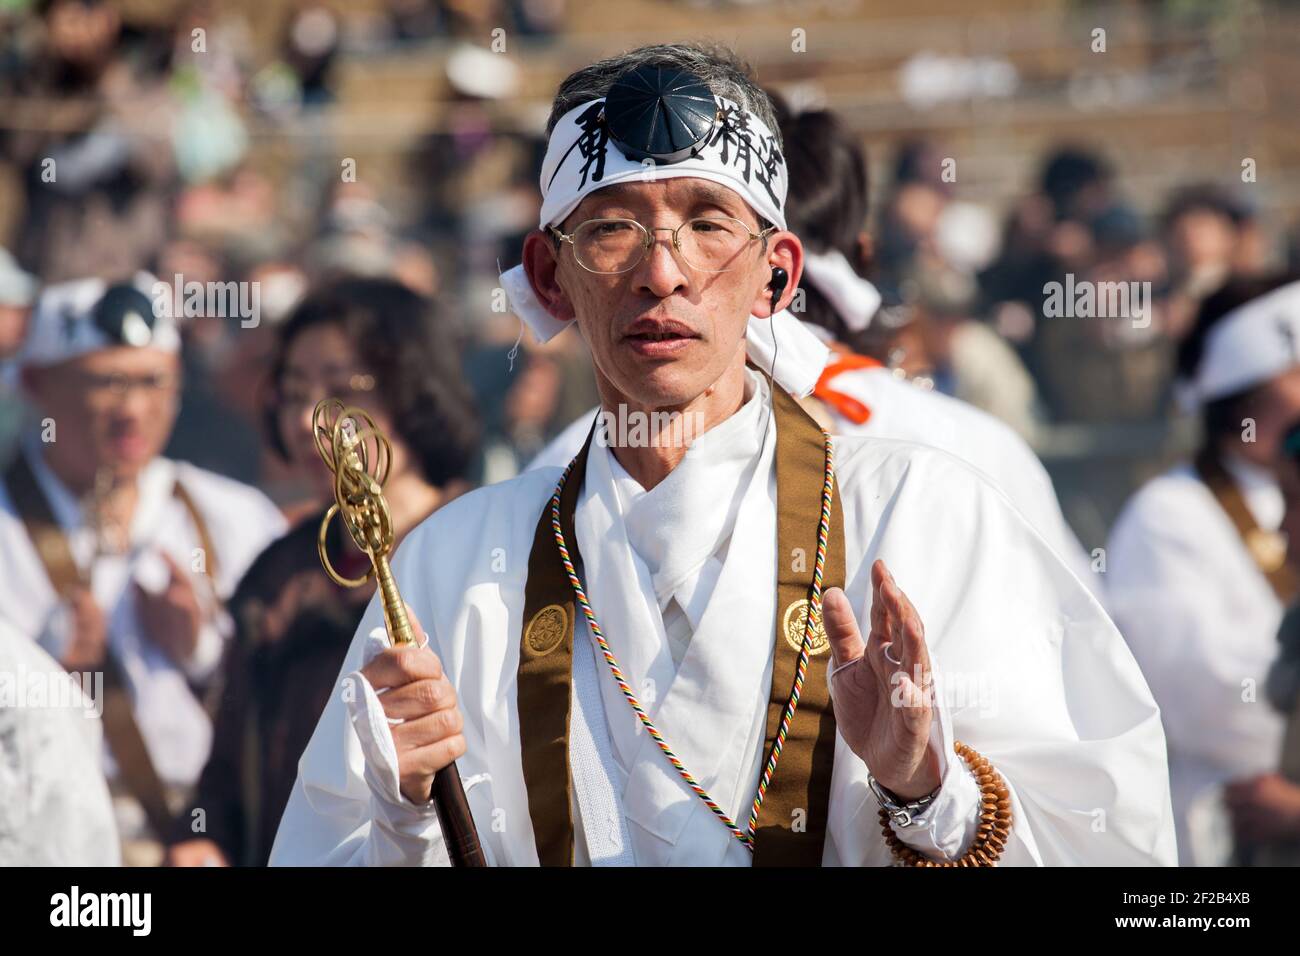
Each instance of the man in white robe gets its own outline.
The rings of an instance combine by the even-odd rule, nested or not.
[[[1286,574],[1288,544],[1279,531],[1285,507],[1276,469],[1283,436],[1300,415],[1300,283],[1289,283],[1256,298],[1251,287],[1225,289],[1208,304],[1195,337],[1197,355],[1185,349],[1185,395],[1206,419],[1206,445],[1195,463],[1183,462],[1143,486],[1127,504],[1113,528],[1108,546],[1108,587],[1115,619],[1138,660],[1161,708],[1169,746],[1172,796],[1182,865],[1222,865],[1234,859],[1231,821],[1224,800],[1226,788],[1236,814],[1259,822],[1251,828],[1262,841],[1288,838],[1276,794],[1288,785],[1277,773],[1286,718],[1269,706],[1262,688],[1277,650],[1277,633],[1285,609],[1284,594],[1297,595],[1293,575]],[[1217,493],[1204,461],[1207,452],[1223,479]],[[1218,307],[1216,302],[1246,299],[1235,308]],[[1248,846],[1242,846],[1236,860],[1248,860]],[[1232,500],[1240,507],[1234,521]]]
[[[0,619],[0,866],[119,866],[119,846],[109,793],[99,764],[102,735],[93,679],[82,685],[32,641]]]
[[[830,112],[798,113],[778,109],[783,139],[811,127],[817,135],[787,156],[792,182],[785,215],[805,246],[803,285],[814,289],[820,301],[805,297],[803,313],[784,311],[772,318],[750,317],[746,350],[758,367],[771,370],[776,381],[803,401],[804,406],[835,435],[862,435],[911,441],[942,449],[975,466],[1000,488],[1104,605],[1103,580],[1063,515],[1049,474],[1023,438],[1007,424],[971,404],[913,384],[880,363],[851,353],[834,335],[857,336],[868,330],[882,302],[881,293],[854,267],[871,243],[862,228],[868,214],[865,161],[858,146]],[[579,416],[534,457],[526,469],[566,465],[580,449],[598,408]]]
[[[856,435],[909,441],[941,449],[969,463],[1002,490],[1103,605],[1105,600],[1102,578],[1063,515],[1050,476],[1026,442],[1007,425],[967,403],[915,385],[882,366],[842,362],[843,356],[829,347],[808,345],[808,352],[792,359],[784,337],[779,350],[771,348],[772,327],[786,337],[818,334],[787,311],[770,320],[751,317],[746,347],[757,366],[767,369],[775,358],[775,379],[797,395],[812,396],[806,401],[821,405],[819,392],[834,392],[870,411],[866,418],[847,415],[830,402],[815,412],[834,435]],[[599,409],[594,408],[565,427],[524,469],[564,466],[578,452]],[[817,361],[816,355],[822,355],[824,377],[804,375],[793,365]],[[807,383],[807,391],[798,391],[800,381]]]
[[[784,185],[766,97],[730,59],[684,45],[638,50],[582,70],[563,85],[544,171],[542,224],[570,232],[592,219],[624,218],[670,230],[698,215],[740,218],[751,238],[726,272],[700,268],[699,246],[664,239],[618,275],[596,273],[551,233],[529,234],[520,271],[507,282],[513,303],[537,332],[578,325],[592,350],[603,406],[620,416],[670,409],[700,416],[706,426],[687,449],[591,443],[573,516],[581,582],[629,691],[620,688],[584,617],[574,618],[568,751],[573,863],[750,865],[757,850],[740,838],[760,781],[778,609],[773,587],[785,561],[774,546],[780,511],[773,462],[783,401],[744,360],[747,317],[775,313],[797,286],[803,257],[797,237],[781,228]],[[1005,780],[1013,822],[1000,861],[1013,864],[1170,864],[1175,854],[1159,714],[1132,657],[1098,603],[1006,497],[968,466],[941,451],[900,442],[837,436],[833,465],[843,522],[844,587],[825,592],[823,656],[810,657],[808,682],[829,682],[836,730],[822,864],[883,866],[892,857],[881,831],[881,807],[911,808],[887,819],[899,841],[933,861],[957,861],[973,848],[982,792],[953,747],[958,740],[984,754]],[[537,715],[519,707],[524,609],[535,531],[562,471],[548,467],[463,496],[417,528],[396,553],[392,570],[428,646],[387,648],[380,604],[372,601],[344,665],[340,683],[305,753],[272,855],[272,864],[435,864],[448,858],[429,788],[436,773],[455,759],[489,863],[532,866],[541,861],[530,796],[520,738]],[[593,144],[582,128],[625,78],[659,66],[677,82],[704,62],[722,123],[768,163],[756,182],[713,142],[663,164],[641,165],[614,135]],[[631,692],[718,811],[705,804],[644,729],[625,695]]]
[[[180,385],[179,332],[157,294],[168,287],[143,273],[115,286],[95,278],[48,286],[38,300],[19,360],[23,384],[42,418],[23,438],[17,458],[0,475],[0,551],[5,561],[0,580],[0,619],[73,672],[101,672],[108,653],[120,668],[149,768],[174,812],[204,765],[212,734],[211,721],[199,694],[216,670],[230,628],[221,606],[256,555],[286,529],[281,512],[258,490],[161,454],[175,418]],[[104,748],[104,772],[112,786],[128,863],[157,863],[161,856],[160,836],[142,811],[134,781],[123,778],[110,745]],[[33,520],[64,560],[51,565],[48,552],[32,538]]]

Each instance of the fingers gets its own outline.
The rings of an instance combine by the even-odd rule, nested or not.
[[[410,605],[403,601],[407,617],[413,633],[413,641],[416,646],[423,647],[428,645],[429,641],[418,619]]]
[[[169,570],[169,579],[167,587],[158,596],[164,598],[179,606],[198,609],[198,594],[194,584],[193,576],[195,572],[188,571],[180,565],[172,555],[165,551],[159,551]]]
[[[103,616],[93,595],[89,588],[79,587],[72,595],[69,602],[71,609],[81,628],[89,626],[93,623],[97,623]]]
[[[888,686],[891,674],[895,672],[898,666],[885,657],[885,647],[891,643],[894,624],[889,602],[886,596],[886,589],[889,576],[883,561],[877,560],[872,568],[873,597],[871,611],[871,630],[864,653],[873,673],[882,685]]]
[[[394,719],[408,720],[456,707],[457,696],[450,682],[445,676],[439,679],[422,679],[391,689],[378,698],[387,717]]]
[[[388,647],[380,652],[359,671],[379,693],[378,699],[387,719],[402,721],[389,727],[397,751],[400,791],[412,803],[422,804],[429,800],[434,775],[466,752],[463,716],[457,706],[457,695],[437,656],[429,647],[427,636],[408,604],[406,608],[414,642]]]
[[[411,802],[421,804],[429,801],[432,783],[435,774],[465,754],[467,745],[462,734],[457,733],[432,744],[402,754],[399,758],[400,791]]]
[[[878,560],[873,567],[873,583],[878,582],[873,603],[873,632],[878,631],[883,640],[890,644],[889,653],[891,668],[901,668],[912,674],[918,668],[927,673],[930,669],[929,655],[924,636],[924,625],[914,606],[901,589],[882,560]]]
[[[824,593],[822,603],[823,623],[831,650],[833,667],[861,657],[865,646],[849,600],[841,588],[830,588]]]
[[[415,750],[436,744],[450,737],[460,735],[464,727],[462,715],[457,708],[453,707],[408,720],[391,728],[393,739],[399,753]]]
[[[169,569],[171,581],[174,583],[180,580],[184,580],[185,573],[171,554],[164,550],[159,549],[159,553]]]
[[[427,679],[436,680],[444,676],[440,660],[428,647],[409,644],[385,649],[375,656],[360,672],[376,690],[399,687],[413,682]]]
[[[168,849],[165,865],[172,867],[230,866],[224,854],[216,843],[207,839],[194,839],[175,844]]]

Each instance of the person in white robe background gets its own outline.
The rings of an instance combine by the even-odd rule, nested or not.
[[[172,311],[170,289],[142,271],[123,283],[88,278],[49,286],[39,296],[19,358],[21,381],[40,417],[23,436],[18,454],[0,476],[0,550],[5,562],[0,581],[0,620],[39,645],[69,671],[99,672],[110,652],[123,673],[134,720],[150,765],[174,813],[204,764],[211,739],[211,720],[198,693],[216,671],[230,626],[221,607],[254,557],[286,528],[281,512],[258,490],[161,454],[175,419],[180,389],[180,332]],[[112,786],[127,864],[155,864],[161,860],[161,844],[109,746],[104,747],[104,771]],[[16,488],[69,560],[73,583],[52,580],[44,549],[33,540]]]
[[[603,408],[617,415],[673,410],[700,416],[706,426],[689,446],[591,443],[574,517],[582,580],[608,643],[660,732],[726,814],[741,823],[759,784],[776,618],[775,398],[766,378],[745,365],[747,321],[787,306],[803,274],[802,244],[783,224],[785,185],[770,103],[729,51],[676,44],[644,48],[594,64],[566,78],[552,107],[539,230],[526,237],[523,266],[502,277],[516,309],[541,339],[576,324],[592,352]],[[973,468],[939,450],[889,439],[834,438],[836,487],[843,513],[845,585],[824,594],[826,656],[811,658],[808,681],[829,681],[837,730],[822,864],[883,866],[892,860],[877,814],[886,799],[915,804],[911,825],[889,823],[901,843],[935,861],[954,861],[972,849],[981,793],[953,746],[959,740],[985,755],[1005,779],[1014,819],[1000,862],[1010,864],[1171,864],[1175,856],[1164,743],[1157,709],[1130,653],[1099,604],[1008,499]],[[521,759],[518,669],[528,565],[536,527],[562,471],[547,467],[461,497],[418,527],[397,551],[392,571],[417,622],[422,647],[387,647],[381,604],[372,601],[305,755],[272,852],[272,864],[422,865],[448,862],[429,788],[436,773],[455,759],[490,863],[535,866],[540,860]],[[595,650],[590,626],[578,615],[572,630],[573,863],[750,865],[751,851],[686,784],[649,737]],[[642,165],[610,139],[593,145],[582,129],[618,80],[653,67],[692,74],[738,122],[727,130],[749,138],[745,155],[767,159],[757,178],[715,141],[682,160]],[[699,216],[738,218],[751,237],[727,271],[701,271],[665,237],[618,275],[593,273],[546,226],[571,234],[585,221],[617,217],[668,230]]]
[[[85,688],[29,638],[0,619],[0,867],[27,866],[118,866],[121,859],[111,800],[100,766],[102,730],[95,702],[93,681]]]
[[[1207,299],[1179,358],[1184,397],[1203,417],[1205,443],[1196,463],[1182,462],[1138,490],[1117,519],[1108,543],[1108,590],[1115,619],[1137,658],[1161,708],[1170,751],[1171,788],[1183,865],[1218,865],[1249,860],[1250,843],[1300,835],[1296,788],[1278,773],[1285,718],[1270,706],[1263,692],[1285,606],[1284,589],[1295,599],[1294,576],[1284,575],[1288,546],[1280,531],[1285,507],[1276,471],[1283,435],[1300,417],[1300,282],[1273,279],[1236,280]],[[1208,483],[1201,461],[1207,452],[1220,464],[1227,488],[1244,504],[1243,517],[1256,526],[1244,535]]]
[[[774,319],[751,317],[747,334],[747,353],[791,392],[806,399],[804,405],[834,434],[901,439],[940,448],[977,467],[1003,491],[1105,606],[1103,580],[1063,515],[1049,475],[1029,446],[1009,425],[966,402],[914,385],[880,363],[852,353],[853,344],[862,340],[883,300],[880,293],[862,274],[870,260],[871,239],[864,228],[868,212],[867,165],[861,148],[830,110],[809,110],[795,113],[774,97],[791,182],[785,210],[788,227],[801,238],[805,251],[802,287],[791,308]],[[531,460],[525,469],[566,465],[582,444],[598,409],[593,409],[570,424]]]

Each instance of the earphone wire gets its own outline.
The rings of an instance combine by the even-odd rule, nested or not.
[[[773,296],[771,304],[771,314],[769,318],[770,327],[773,343],[773,356],[770,364],[769,375],[769,396],[767,414],[761,434],[765,436],[774,410],[773,406],[774,400],[773,390],[776,386],[775,373],[775,367],[779,350],[775,321],[777,297]]]

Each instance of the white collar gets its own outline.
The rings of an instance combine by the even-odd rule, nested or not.
[[[1256,521],[1263,530],[1276,531],[1281,525],[1285,510],[1285,506],[1279,482],[1272,470],[1233,454],[1227,454],[1222,457],[1222,464],[1237,486]]]
[[[41,443],[31,436],[23,443],[23,451],[37,484],[45,496],[56,521],[65,531],[80,527],[83,519],[80,501],[48,465],[41,450]]]
[[[158,455],[143,468],[137,478],[138,498],[129,533],[129,542],[132,547],[145,543],[149,537],[163,506],[170,498],[176,475],[175,462]],[[23,451],[29,463],[36,481],[46,498],[56,521],[65,532],[82,531],[85,527],[85,517],[81,501],[57,475],[45,460],[39,441],[30,435],[24,443]]]
[[[669,595],[683,578],[691,574],[730,537],[743,493],[750,481],[771,416],[767,383],[762,375],[745,368],[747,399],[737,412],[696,438],[674,470],[652,489],[646,491],[608,451],[610,467],[630,543],[652,574],[657,594]]]

